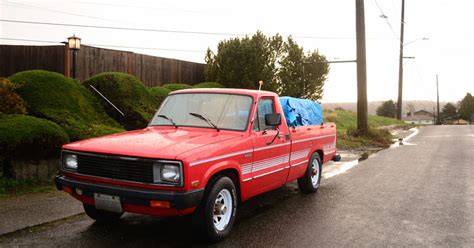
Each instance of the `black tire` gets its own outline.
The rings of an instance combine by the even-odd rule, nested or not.
[[[234,224],[237,210],[237,193],[236,188],[232,180],[225,176],[221,176],[214,179],[210,182],[203,199],[193,216],[193,225],[197,230],[198,232],[202,233],[207,240],[214,243],[221,241],[227,237],[230,233]],[[220,231],[214,222],[214,218],[220,216],[216,211],[221,211],[222,214],[225,210],[224,217],[227,213],[228,209],[229,208],[218,210],[217,201],[218,196],[222,196],[224,194],[228,196],[226,199],[230,200],[232,205],[230,209],[232,211],[229,216],[230,218],[227,223],[225,222],[226,218],[221,216],[222,221],[217,224],[221,229]],[[219,225],[219,223],[225,223],[223,227]],[[230,193],[230,196],[226,193]]]
[[[321,160],[319,155],[316,151],[315,153],[313,153],[308,163],[305,175],[299,179],[298,180],[298,184],[299,188],[302,192],[307,194],[311,193],[315,193],[319,187],[321,180],[322,165]],[[313,176],[316,176],[315,173],[317,173],[317,179],[317,183],[313,183],[313,179],[312,181]],[[314,165],[317,167],[317,172],[313,169],[313,163],[318,163]]]
[[[87,215],[91,218],[100,223],[112,223],[116,222],[120,219],[123,214],[123,211],[122,213],[118,213],[97,209],[93,205],[83,204],[84,210]]]

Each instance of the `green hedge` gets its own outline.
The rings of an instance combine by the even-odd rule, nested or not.
[[[223,88],[225,87],[221,84],[216,82],[203,82],[195,85],[193,85],[193,88]]]
[[[168,94],[172,91],[168,89],[163,87],[152,87],[148,89],[155,103],[155,106],[159,106],[168,95]]]
[[[124,125],[127,130],[140,129],[146,127],[153,115],[157,106],[150,93],[140,80],[134,76],[129,74],[116,72],[105,72],[92,77],[83,82],[83,85],[87,86],[92,85],[104,95],[126,115],[123,117],[112,107],[104,100],[97,96],[100,102],[110,116]]]
[[[163,87],[170,90],[170,91],[174,91],[179,90],[192,88],[192,86],[187,84],[171,83],[169,84],[165,84],[161,87]]]
[[[116,122],[107,115],[95,97],[86,88],[76,81],[66,77],[58,73],[40,70],[33,70],[16,73],[8,79],[17,85],[16,92],[26,101],[29,114],[40,118],[44,118],[55,122],[61,126],[68,134],[71,140],[77,140],[119,132],[124,130]]]
[[[35,159],[57,157],[59,156],[60,147],[64,144],[69,142],[68,134],[58,125],[51,121],[30,116],[22,115],[0,115],[0,159],[7,157],[19,157],[29,159]]]

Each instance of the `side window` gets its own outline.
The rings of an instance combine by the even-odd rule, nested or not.
[[[256,132],[265,130],[266,129],[275,129],[275,127],[270,127],[265,125],[265,115],[270,113],[274,113],[274,103],[272,98],[262,98],[264,99],[260,99],[258,104],[257,111],[257,117],[254,122],[253,125],[253,131],[257,131]]]

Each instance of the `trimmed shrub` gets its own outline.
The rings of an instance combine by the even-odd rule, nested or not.
[[[0,151],[2,151],[0,155],[0,160],[7,157],[13,158],[18,157],[24,159],[41,159],[58,157],[60,153],[59,152],[62,145],[69,142],[68,134],[58,125],[51,121],[30,116],[22,115],[0,115]]]
[[[0,114],[26,114],[26,106],[24,101],[18,94],[14,92],[15,85],[8,80],[4,78],[0,78]]]
[[[174,91],[179,90],[192,88],[192,86],[187,84],[172,83],[170,84],[164,84],[162,87],[169,89],[170,91]]]
[[[171,90],[168,89],[163,87],[153,87],[148,89],[155,103],[155,106],[159,106],[161,104],[171,91]]]
[[[203,82],[195,85],[193,85],[193,88],[223,88],[225,87],[221,84],[216,82]]]
[[[71,140],[77,140],[119,132],[124,130],[117,123],[107,115],[97,100],[86,88],[76,81],[66,77],[58,73],[40,70],[18,72],[9,78],[17,87],[16,92],[26,101],[29,114],[40,118],[44,118],[55,122],[61,126],[68,134]]]
[[[124,73],[114,72],[105,72],[92,77],[83,82],[86,87],[90,88],[89,85],[92,85],[106,97],[126,115],[124,117],[108,103],[99,96],[96,97],[110,116],[124,125],[127,130],[140,129],[146,127],[155,112],[156,106],[155,102],[147,89],[139,79],[132,75]]]

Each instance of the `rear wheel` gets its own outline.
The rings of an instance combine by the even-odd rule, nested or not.
[[[312,193],[316,192],[320,184],[321,177],[322,165],[321,160],[318,153],[313,153],[308,163],[307,169],[305,174],[302,178],[298,179],[298,185],[300,189],[303,193]]]
[[[214,179],[206,193],[203,201],[194,214],[194,224],[206,237],[210,242],[217,242],[226,238],[230,233],[234,223],[237,209],[237,195],[235,186],[233,182],[230,178],[224,176]]]
[[[83,204],[84,209],[86,214],[91,218],[101,223],[110,223],[115,222],[119,220],[123,214],[123,212],[121,213],[117,213],[104,210],[96,209],[95,206],[90,205],[86,204]]]

